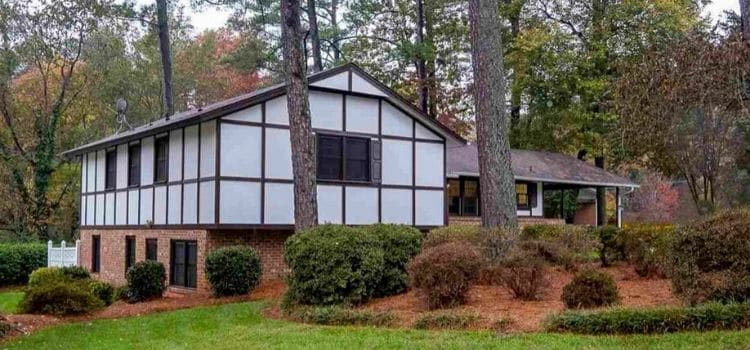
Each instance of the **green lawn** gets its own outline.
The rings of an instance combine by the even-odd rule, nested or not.
[[[19,303],[23,297],[24,293],[19,291],[5,291],[0,293],[0,314],[8,314],[15,313],[17,309]]]
[[[736,332],[685,333],[656,336],[601,337],[547,334],[538,334],[504,337],[488,332],[446,332],[369,328],[312,326],[264,318],[261,313],[266,304],[255,302],[198,308],[117,320],[104,320],[71,324],[46,329],[5,344],[0,344],[0,349],[184,349],[351,349],[413,348],[456,349],[490,348],[499,349],[681,349],[746,349],[750,341],[750,331]]]

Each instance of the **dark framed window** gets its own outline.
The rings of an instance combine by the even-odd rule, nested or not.
[[[449,179],[448,182],[449,213],[452,215],[461,216],[479,216],[479,184],[477,179],[473,178],[461,178],[459,179]]]
[[[319,134],[317,140],[317,159],[318,179],[325,180],[353,181],[364,182],[370,181],[371,177],[370,139],[357,137],[326,135]]]
[[[529,182],[516,182],[515,188],[516,190],[517,207],[521,210],[528,210],[537,207],[537,184]]]
[[[155,155],[154,162],[155,160],[154,171],[154,182],[166,182],[168,174],[168,152],[169,140],[167,136],[164,136],[156,138],[155,143]]]
[[[128,153],[128,186],[140,186],[141,161],[141,144],[133,144],[129,146]]]
[[[92,252],[91,259],[92,257],[91,266],[91,272],[99,272],[101,263],[101,251],[100,236],[95,234],[92,238]]]
[[[170,285],[192,288],[196,288],[197,282],[197,241],[172,240],[171,243],[171,254],[170,258],[171,262]]]
[[[106,159],[105,168],[106,166],[105,175],[105,189],[108,190],[116,188],[117,163],[117,155],[116,148],[106,151]]]
[[[134,265],[136,260],[136,240],[135,236],[126,236],[125,254],[125,272],[127,273],[128,269]]]
[[[158,243],[157,239],[146,239],[146,260],[148,260],[157,261]]]

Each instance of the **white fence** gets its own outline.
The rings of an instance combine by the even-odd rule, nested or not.
[[[47,255],[48,259],[47,264],[48,267],[55,267],[76,266],[80,263],[78,262],[79,252],[80,240],[76,240],[75,245],[70,247],[66,246],[66,242],[62,241],[59,247],[54,247],[53,242],[50,240],[47,245],[48,251]]]

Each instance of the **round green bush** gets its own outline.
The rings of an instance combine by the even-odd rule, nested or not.
[[[62,269],[55,267],[44,267],[34,270],[29,276],[28,281],[28,285],[31,287],[50,283],[61,280],[65,281],[71,279],[71,278],[63,273]]]
[[[63,274],[73,279],[90,279],[91,277],[90,273],[84,268],[80,266],[69,266],[60,268]]]
[[[45,244],[33,243],[23,243],[21,244],[0,244],[0,286],[24,284],[28,281],[30,273],[39,268],[47,266],[47,247]]]
[[[384,268],[384,252],[378,238],[362,229],[340,225],[323,225],[294,234],[285,243],[285,260],[291,272],[288,278],[288,288],[284,304],[323,305],[363,303],[372,297],[381,278]]]
[[[80,314],[87,313],[101,307],[105,304],[94,294],[89,286],[89,281],[83,280],[75,280],[68,278],[57,280],[51,279],[27,288],[18,308],[24,313],[63,315]]]
[[[91,280],[89,283],[89,287],[92,293],[96,296],[102,301],[105,306],[111,305],[114,301],[114,295],[115,291],[113,286],[107,283],[100,281],[95,280]]]
[[[425,299],[427,306],[431,309],[456,306],[465,303],[467,294],[470,287],[477,280],[483,260],[476,247],[466,242],[452,242],[434,247],[428,248],[418,255],[409,263],[408,268],[411,286],[418,289],[420,295]]]
[[[408,279],[408,275],[406,271],[406,266],[411,259],[421,251],[422,233],[414,227],[404,225],[382,224],[377,224],[363,228],[370,234],[374,235],[382,245],[384,256],[384,263],[381,281],[376,284],[376,288],[373,292],[375,297],[380,297],[398,294],[406,290]]]
[[[166,288],[165,284],[166,276],[165,269],[162,263],[155,261],[147,260],[138,262],[128,269],[127,274],[127,288],[128,300],[132,302],[138,302],[161,297]]]
[[[734,301],[741,302],[750,301],[750,209],[735,209],[718,213],[694,224],[679,229],[672,242],[669,266],[674,293],[686,301],[693,304],[709,301],[729,302]]]
[[[261,261],[256,251],[252,247],[239,245],[219,248],[209,253],[206,259],[204,271],[207,279],[211,285],[214,295],[219,296],[237,295],[246,294],[253,289],[259,284],[261,277]]]
[[[619,299],[617,285],[611,276],[605,273],[593,270],[584,270],[575,275],[572,281],[563,288],[563,293],[562,298],[566,307],[579,309],[582,308],[592,308],[612,305],[618,302]]]

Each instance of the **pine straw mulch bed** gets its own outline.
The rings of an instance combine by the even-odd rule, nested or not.
[[[496,329],[497,321],[504,320],[504,332],[533,332],[540,331],[546,318],[565,309],[561,299],[563,287],[572,280],[574,273],[568,272],[560,268],[549,268],[547,276],[549,286],[544,297],[538,301],[523,301],[514,298],[512,292],[505,287],[481,285],[471,287],[468,304],[448,310],[436,310],[440,312],[477,315],[479,319],[469,328],[474,329]],[[675,298],[672,292],[670,279],[652,279],[640,277],[627,264],[606,268],[596,268],[612,275],[618,286],[620,297],[620,305],[625,307],[644,308],[680,305],[680,301]],[[412,327],[417,320],[428,312],[415,292],[410,291],[400,295],[374,300],[359,308],[364,310],[391,311],[396,317],[396,327]]]
[[[249,295],[216,298],[208,294],[182,294],[167,292],[162,298],[144,302],[130,304],[123,301],[117,301],[110,306],[86,315],[66,316],[60,317],[45,315],[22,314],[14,315],[5,315],[6,320],[15,328],[7,335],[11,337],[27,334],[49,326],[74,322],[89,321],[101,319],[114,319],[126,317],[139,316],[153,313],[183,309],[201,306],[215,305],[248,301],[275,299],[285,291],[286,287],[283,281],[265,281]]]

